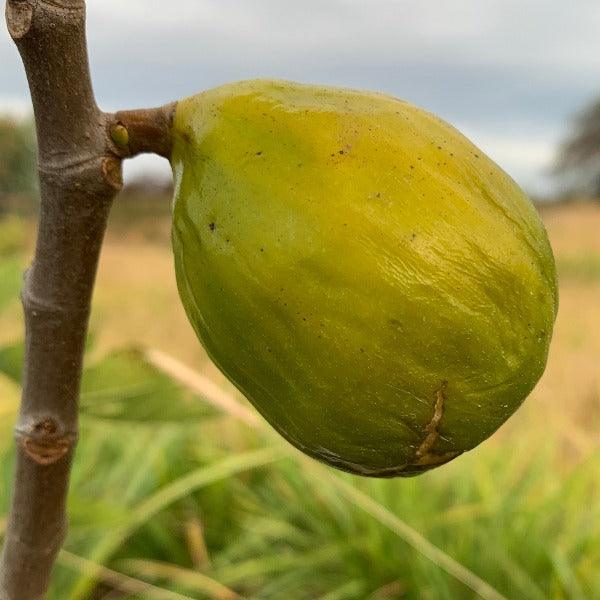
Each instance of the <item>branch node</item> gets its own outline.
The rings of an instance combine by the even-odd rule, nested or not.
[[[114,157],[105,157],[102,162],[101,167],[101,171],[104,181],[110,185],[113,190],[120,191],[123,185],[122,178],[121,160]]]
[[[31,280],[32,272],[35,268],[35,264],[24,272],[24,283],[21,292],[21,300],[26,316],[33,318],[54,319],[62,319],[62,320],[85,317],[90,313],[88,307],[82,307],[74,304],[68,305],[54,302],[50,299],[42,299],[34,294],[31,284]]]
[[[21,1],[9,0],[6,5],[6,19],[9,32],[14,41],[23,38],[29,31],[31,26],[33,14],[33,5],[28,1]]]
[[[15,430],[15,437],[18,443],[24,450],[27,455],[38,464],[46,466],[56,463],[74,448],[78,437],[76,433],[69,431],[64,432],[53,417],[42,417]]]

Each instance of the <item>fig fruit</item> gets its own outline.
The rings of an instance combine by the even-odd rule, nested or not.
[[[174,118],[172,163],[175,185],[172,239],[179,292],[192,325],[211,358],[277,431],[304,453],[344,470],[370,476],[413,475],[449,461],[487,438],[516,410],[543,373],[557,307],[555,266],[547,235],[534,207],[512,179],[453,127],[411,104],[381,94],[276,81],[255,80],[226,85],[178,102]]]

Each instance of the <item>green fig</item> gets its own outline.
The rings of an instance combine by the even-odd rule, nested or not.
[[[301,451],[340,469],[368,476],[414,475],[453,459],[490,436],[522,403],[544,371],[558,301],[554,260],[544,228],[531,202],[501,169],[448,123],[412,105],[382,94],[259,79],[226,85],[178,102],[174,116],[172,162],[175,190],[172,238],[178,288],[189,319],[210,357],[276,430]]]

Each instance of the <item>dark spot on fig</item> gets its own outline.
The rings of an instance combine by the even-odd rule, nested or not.
[[[211,222],[210,224],[209,222],[209,228],[211,231],[215,231],[216,226],[215,222]]]
[[[257,153],[256,151],[256,156],[258,156],[262,155],[262,151],[258,151]]]
[[[379,191],[377,194],[376,192],[376,197],[379,198],[380,198],[381,194]]]
[[[363,348],[360,348],[360,352],[363,353],[365,352]]]
[[[339,154],[342,155],[344,154],[344,150],[342,149],[343,150],[339,150]]]
[[[438,145],[437,147],[440,151],[442,148],[442,147]]]
[[[264,252],[264,248],[262,246],[260,249],[260,252]]]

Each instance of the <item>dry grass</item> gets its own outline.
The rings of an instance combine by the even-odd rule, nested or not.
[[[532,402],[538,404],[542,419],[545,412],[549,413],[549,427],[558,429],[566,434],[570,423],[577,425],[577,429],[597,445],[600,441],[600,351],[600,278],[581,276],[561,267],[570,259],[575,259],[580,264],[600,262],[600,205],[596,203],[557,207],[544,211],[543,216],[559,267],[560,305],[547,370],[532,396]]]

